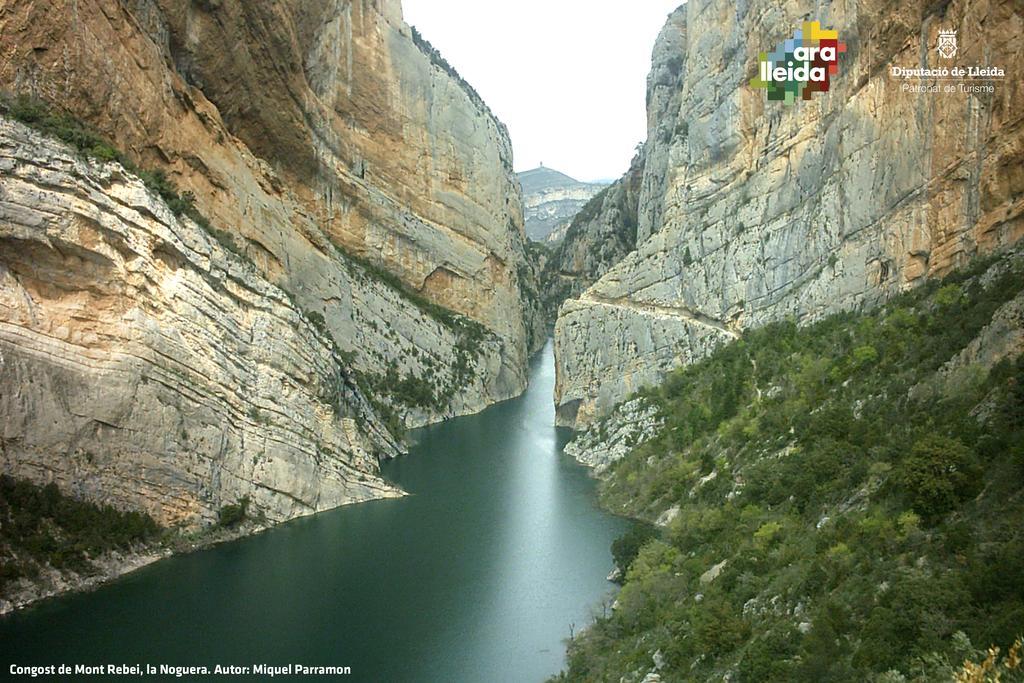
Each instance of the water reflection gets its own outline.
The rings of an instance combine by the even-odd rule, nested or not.
[[[385,475],[413,494],[405,498],[357,505],[293,522],[256,537],[159,563],[93,592],[52,601],[0,621],[0,664],[95,663],[213,664],[294,663],[352,666],[354,681],[540,681],[561,669],[570,624],[584,625],[591,610],[612,587],[603,579],[611,567],[609,545],[626,524],[595,509],[594,486],[585,471],[560,453],[568,434],[553,427],[551,344],[532,363],[530,388],[525,395],[471,416],[421,430],[410,456],[385,465]]]

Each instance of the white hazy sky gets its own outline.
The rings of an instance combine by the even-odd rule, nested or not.
[[[403,0],[404,19],[422,33],[478,92],[510,130],[517,172],[543,164],[585,181],[617,178],[627,169],[637,143],[646,139],[645,83],[654,42],[669,13],[683,0],[637,0],[628,4],[589,0]]]

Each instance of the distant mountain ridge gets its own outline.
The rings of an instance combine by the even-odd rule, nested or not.
[[[579,181],[562,172],[542,166],[516,174],[520,180],[524,193],[531,192],[537,192],[563,186],[581,184]]]
[[[564,235],[566,229],[574,217],[585,204],[605,186],[601,183],[584,183],[554,169],[541,166],[516,174],[522,186],[524,202],[526,234],[531,240],[545,242],[558,242]]]

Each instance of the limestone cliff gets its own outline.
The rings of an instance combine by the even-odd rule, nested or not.
[[[522,391],[533,320],[523,292],[529,289],[520,198],[506,129],[435,50],[403,22],[399,2],[188,0],[11,0],[0,9],[0,89],[34,95],[88,123],[141,167],[162,170],[181,191],[190,193],[211,228],[174,216],[120,166],[87,161],[10,121],[2,126],[4,155],[1,272],[3,463],[5,471],[58,482],[89,498],[144,508],[164,522],[210,520],[218,506],[247,494],[270,521],[393,492],[376,478],[376,457],[396,451],[390,432],[478,409]]]
[[[541,166],[537,168],[518,173],[517,176],[521,184],[523,195],[525,226],[527,236],[532,240],[554,244],[564,238],[565,232],[575,215],[593,196],[603,189],[603,185],[596,183],[583,183],[555,170]]]
[[[477,320],[495,332],[506,347],[494,395],[481,397],[476,406],[517,393],[524,383],[525,332],[516,266],[523,260],[521,204],[511,164],[511,148],[505,128],[424,40],[414,40],[396,1],[359,3],[337,0],[283,3],[167,0],[62,2],[7,2],[0,29],[3,40],[0,85],[42,97],[92,124],[144,166],[164,168],[182,189],[194,192],[198,206],[213,224],[235,234],[244,251],[270,279],[291,293],[308,311],[321,312],[342,349],[362,353],[346,327],[330,277],[341,265],[325,245],[336,246],[383,268],[429,300]]]
[[[1020,5],[1007,0],[889,3],[874,0],[840,3],[692,0],[672,15],[656,46],[648,96],[650,117],[644,174],[638,204],[637,248],[578,298],[565,303],[556,325],[557,399],[561,424],[584,426],[639,387],[656,382],[668,369],[706,355],[714,346],[748,329],[789,315],[804,323],[836,310],[861,306],[945,273],[972,256],[1014,244],[1024,233],[1024,139],[1019,106],[1023,60],[1019,37],[1024,21]],[[747,83],[756,74],[757,55],[789,36],[807,18],[837,29],[848,47],[829,92],[792,106],[770,101]],[[1001,66],[1006,73],[991,93],[904,93],[890,68],[935,66],[938,31],[945,28],[959,30],[959,65]]]

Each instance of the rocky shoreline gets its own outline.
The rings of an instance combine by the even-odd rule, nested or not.
[[[157,551],[147,550],[136,553],[111,552],[93,560],[98,572],[90,575],[83,575],[72,572],[65,573],[48,566],[40,569],[39,577],[35,580],[22,579],[15,583],[16,588],[7,595],[0,597],[0,616],[15,612],[43,600],[73,592],[92,590],[109,582],[174,554],[169,548]]]
[[[124,576],[164,559],[207,549],[225,543],[264,532],[272,527],[258,522],[229,529],[213,527],[194,536],[185,534],[149,545],[142,545],[130,551],[112,551],[90,559],[96,573],[82,574],[74,572],[62,572],[50,566],[40,567],[39,577],[34,580],[21,579],[14,583],[15,588],[0,596],[0,617],[23,609],[44,600],[69,594],[93,590]]]

